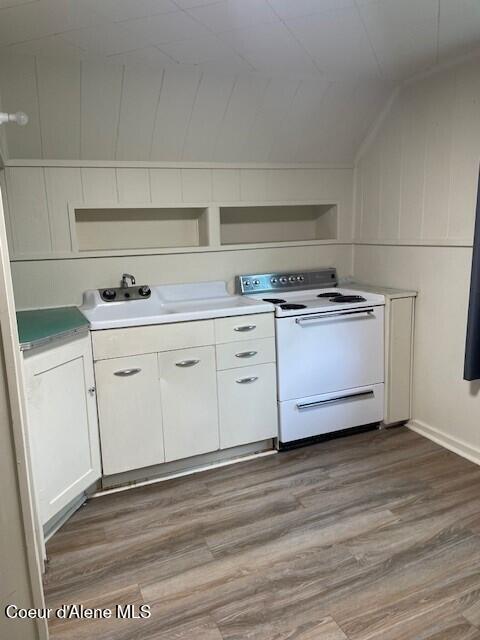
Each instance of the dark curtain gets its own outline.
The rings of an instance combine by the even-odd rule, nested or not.
[[[465,353],[464,376],[464,380],[475,380],[480,379],[480,176],[477,193],[476,216],[473,251],[470,288],[470,293]]]

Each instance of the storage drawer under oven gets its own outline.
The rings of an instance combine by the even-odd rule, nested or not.
[[[279,403],[280,433],[280,441],[283,443],[354,427],[383,421],[384,389],[383,383],[369,386],[349,389],[338,393],[331,393],[287,401]]]

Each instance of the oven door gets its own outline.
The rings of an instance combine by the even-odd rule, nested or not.
[[[280,401],[318,395],[331,392],[377,384],[384,382],[384,306],[375,306],[366,308],[354,309],[283,318],[277,318],[276,325],[278,382],[278,396]]]

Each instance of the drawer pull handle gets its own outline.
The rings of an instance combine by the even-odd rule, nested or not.
[[[237,383],[242,384],[247,384],[255,382],[258,378],[258,376],[251,376],[249,377],[241,378],[236,380]]]
[[[142,370],[139,368],[129,368],[131,369],[126,369],[115,371],[114,374],[115,376],[124,377],[132,376],[139,373]]]
[[[235,357],[240,358],[250,358],[256,355],[257,355],[258,352],[256,351],[243,351],[245,352],[240,352],[235,354]]]
[[[234,327],[234,330],[238,332],[248,332],[254,330],[256,327],[256,325],[252,324],[254,325],[242,325]]]
[[[180,361],[175,363],[176,366],[184,368],[190,367],[195,365],[199,363],[201,361],[198,359],[188,359],[190,360],[186,360]]]
[[[311,408],[320,407],[326,405],[350,400],[355,399],[370,398],[374,396],[374,392],[375,391],[371,390],[366,391],[358,392],[336,397],[333,398],[306,403],[301,403],[297,404],[297,409],[300,411],[306,410]]]

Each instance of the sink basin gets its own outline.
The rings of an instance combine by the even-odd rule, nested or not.
[[[98,290],[90,290],[83,293],[83,305],[79,308],[89,321],[91,330],[97,330],[205,319],[273,311],[273,305],[228,293],[226,283],[222,281],[216,281],[191,284],[151,286],[151,296],[147,299],[107,302],[102,299]]]
[[[223,309],[235,309],[240,306],[250,304],[240,296],[229,296],[228,298],[223,297],[200,300],[195,299],[193,300],[180,301],[175,303],[167,303],[163,306],[169,313],[199,312]]]

